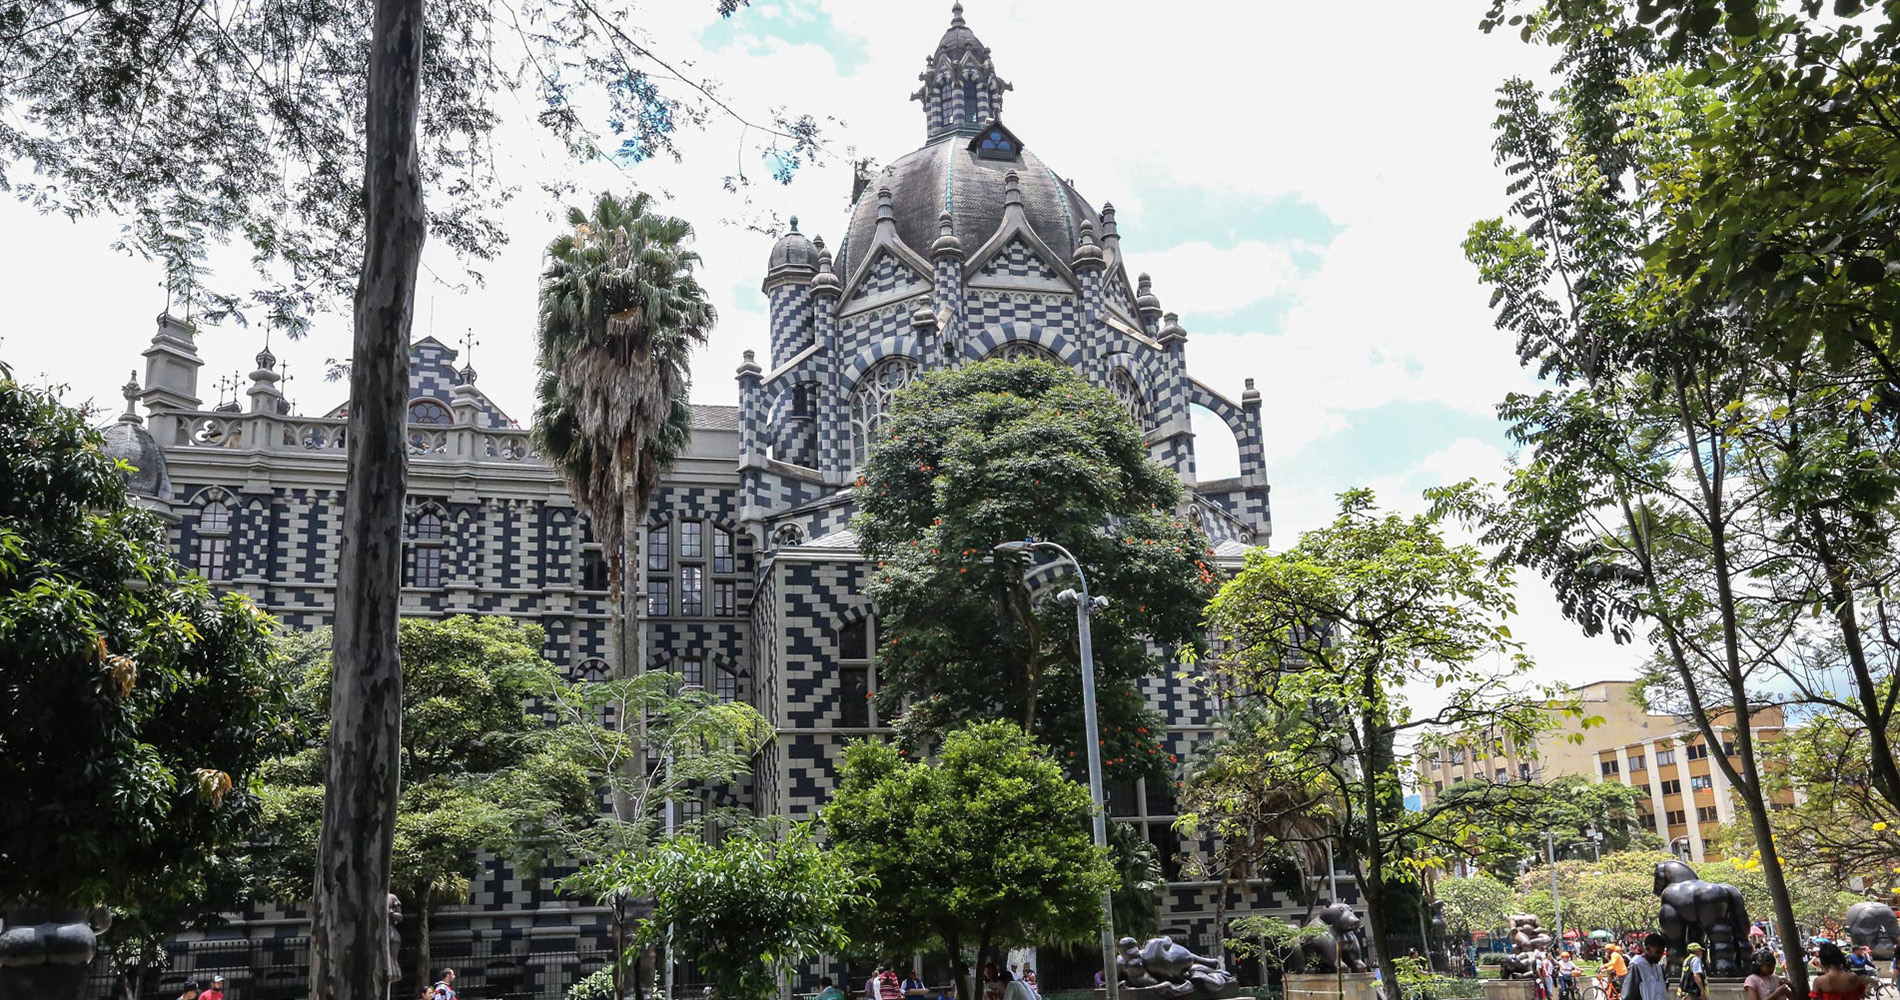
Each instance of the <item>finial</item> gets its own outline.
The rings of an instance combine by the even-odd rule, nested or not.
[[[742,358],[745,363],[753,363],[755,360],[756,352],[751,349],[747,349],[742,352]]]
[[[964,9],[962,3],[958,2],[953,4],[951,25],[954,27],[965,26],[965,22],[963,14]]]
[[[1245,378],[1245,390],[1251,391],[1255,389],[1255,379],[1251,377]]]
[[[1006,173],[1004,177],[1005,185],[1005,205],[1020,205],[1022,201],[1020,186],[1020,178],[1016,171],[1012,170]]]
[[[1153,291],[1151,279],[1147,273],[1142,273],[1138,275],[1137,290],[1137,295],[1135,303],[1137,310],[1145,314],[1159,313],[1161,308],[1158,298]]]
[[[1112,203],[1105,202],[1100,212],[1101,224],[1101,234],[1103,243],[1111,249],[1118,249],[1119,239],[1115,209]]]
[[[798,233],[798,216],[792,215],[789,220],[790,232],[795,234]]]
[[[1178,314],[1170,312],[1165,314],[1163,327],[1159,335],[1162,340],[1186,340],[1186,331],[1179,325]]]
[[[469,363],[465,363],[458,373],[461,380],[461,384],[470,386],[474,385],[477,375],[476,369]]]
[[[472,367],[474,349],[479,345],[479,340],[475,338],[471,327],[465,328],[465,334],[460,338],[463,349],[463,358],[465,367]]]
[[[832,255],[826,247],[822,237],[816,237],[813,242],[818,251],[818,273],[812,280],[813,290],[837,292],[840,286],[840,281],[834,269]]]
[[[892,192],[886,184],[878,188],[877,195],[878,200],[877,221],[880,226],[889,220],[894,225],[894,209]]]
[[[119,417],[119,422],[123,423],[134,424],[142,423],[142,419],[136,411],[136,398],[140,390],[135,369],[130,374],[127,382],[122,387],[122,394],[125,400],[126,406],[125,412]]]
[[[264,347],[255,358],[258,370],[267,371],[275,367],[277,359],[268,347],[268,338]]]
[[[1093,223],[1085,219],[1081,223],[1079,240],[1072,257],[1073,264],[1081,265],[1087,263],[1099,263],[1102,259],[1102,250],[1096,243]]]
[[[952,214],[947,210],[939,214],[940,234],[932,246],[932,256],[940,256],[948,254],[961,254],[963,250],[960,240],[954,235],[954,222]]]

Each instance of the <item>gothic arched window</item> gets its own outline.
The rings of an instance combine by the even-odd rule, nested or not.
[[[868,455],[871,444],[881,433],[887,420],[891,399],[896,392],[914,380],[919,372],[918,363],[910,357],[896,356],[881,360],[859,379],[851,394],[852,457],[854,465],[861,465]]]
[[[408,419],[411,424],[448,425],[453,423],[452,413],[446,406],[437,400],[428,398],[419,398],[410,403],[408,409]]]
[[[1140,387],[1133,377],[1126,369],[1117,368],[1112,371],[1110,379],[1110,389],[1139,430],[1145,433],[1151,427],[1151,416],[1148,402]]]
[[[1012,362],[1027,360],[1042,361],[1059,366],[1064,364],[1061,358],[1048,348],[1029,340],[1013,340],[1004,343],[989,354],[988,359]]]
[[[1008,160],[1016,158],[1017,147],[1012,137],[999,128],[992,128],[982,136],[978,148],[978,155],[987,158]]]

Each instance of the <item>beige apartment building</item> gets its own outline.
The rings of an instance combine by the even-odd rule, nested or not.
[[[1694,862],[1721,857],[1704,839],[1717,826],[1734,820],[1734,805],[1728,781],[1709,758],[1710,748],[1688,720],[1669,714],[1649,712],[1632,697],[1632,681],[1606,680],[1572,689],[1582,708],[1581,717],[1553,711],[1554,727],[1539,734],[1536,746],[1527,752],[1499,734],[1478,732],[1417,760],[1418,792],[1425,803],[1454,783],[1468,779],[1549,781],[1567,774],[1636,786],[1646,794],[1649,807],[1638,816],[1639,823],[1662,836],[1671,850]],[[1751,717],[1756,739],[1778,739],[1784,720],[1779,708],[1762,708]],[[1734,753],[1729,726],[1715,726],[1724,753]]]

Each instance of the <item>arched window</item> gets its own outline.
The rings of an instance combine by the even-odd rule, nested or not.
[[[1008,134],[999,128],[992,128],[982,136],[978,148],[978,155],[985,158],[1009,160],[1015,158],[1017,150],[1016,144]]]
[[[854,387],[851,398],[851,425],[853,440],[853,463],[860,465],[866,460],[872,442],[879,437],[887,420],[892,395],[916,378],[919,368],[916,361],[908,357],[896,356],[882,360],[865,373]]]
[[[200,510],[197,529],[197,567],[200,574],[208,580],[224,580],[229,578],[229,535],[231,527],[231,511],[225,503],[213,500]]]
[[[1025,340],[1012,340],[1000,345],[989,355],[987,359],[1011,362],[1027,360],[1041,361],[1060,366],[1064,364],[1061,358],[1051,350],[1033,341]]]
[[[409,527],[410,545],[410,586],[421,588],[437,588],[442,587],[446,536],[444,519],[437,508],[426,507],[412,517]]]
[[[218,531],[228,531],[230,527],[230,510],[223,502],[213,501],[205,506],[201,512],[199,520],[199,532]]]
[[[1125,368],[1115,368],[1111,374],[1109,387],[1139,431],[1146,432],[1151,427],[1151,414],[1146,398],[1136,380]]]
[[[418,398],[410,403],[408,409],[408,419],[411,424],[448,425],[453,423],[452,415],[448,407],[437,400],[429,398]]]

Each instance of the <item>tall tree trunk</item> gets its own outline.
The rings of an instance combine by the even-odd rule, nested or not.
[[[407,991],[410,996],[418,995],[421,987],[432,985],[434,981],[431,957],[432,903],[426,891],[417,895],[419,911],[415,965],[416,987]],[[395,1000],[405,1000],[399,996]]]
[[[1385,738],[1369,706],[1364,726],[1365,755],[1364,770],[1365,815],[1362,819],[1364,834],[1364,863],[1358,867],[1364,872],[1358,876],[1374,953],[1368,960],[1382,963],[1382,990],[1389,1000],[1401,1000],[1396,977],[1390,963],[1389,930],[1385,913],[1386,896],[1383,878],[1384,852],[1381,840],[1380,823],[1383,805],[1380,792],[1380,749]],[[1374,670],[1366,669],[1360,695],[1370,707],[1378,695],[1377,676]]]
[[[407,352],[418,266],[426,231],[417,146],[425,7],[422,0],[376,0],[372,23],[366,116],[365,259],[355,298],[347,488],[335,612],[332,719],[311,923],[311,994],[314,1000],[385,1000],[389,976],[386,958],[387,897],[400,778],[402,672],[397,643],[401,572],[401,528],[406,476],[405,421],[409,379]]]

